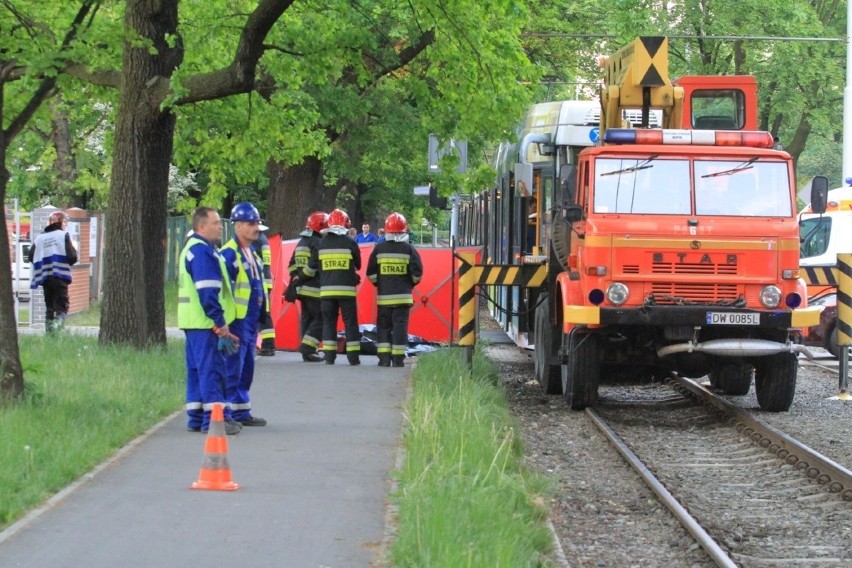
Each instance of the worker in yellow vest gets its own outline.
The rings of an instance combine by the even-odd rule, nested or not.
[[[178,327],[184,330],[186,338],[185,355],[187,368],[186,407],[188,417],[187,430],[205,433],[208,429],[213,405],[217,403],[223,405],[226,434],[233,435],[241,431],[241,425],[233,420],[226,396],[226,356],[238,352],[240,341],[228,327],[235,321],[236,309],[229,277],[224,264],[214,244],[222,238],[222,226],[218,211],[209,207],[199,207],[193,212],[192,229],[179,257]]]
[[[227,395],[233,418],[243,426],[266,426],[267,420],[253,415],[249,391],[253,381],[255,362],[255,348],[260,323],[268,309],[268,299],[263,285],[262,262],[250,245],[258,239],[260,220],[259,212],[251,203],[242,202],[235,205],[231,213],[231,220],[234,225],[234,236],[220,249],[233,290],[237,316],[231,326],[234,333],[239,337],[240,343],[238,351],[227,358]]]

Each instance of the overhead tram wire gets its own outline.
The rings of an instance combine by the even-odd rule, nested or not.
[[[736,41],[742,40],[747,41],[774,41],[797,42],[815,42],[846,43],[848,38],[844,37],[823,38],[817,37],[773,36],[736,36],[714,35],[689,35],[665,34],[668,39],[698,39],[713,40]],[[605,39],[619,39],[621,36],[610,34],[579,34],[559,32],[521,32],[519,37],[555,38],[588,39],[592,38]]]

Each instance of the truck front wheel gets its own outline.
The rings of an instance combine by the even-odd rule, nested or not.
[[[597,399],[601,365],[600,358],[600,341],[595,333],[581,333],[576,331],[572,334],[563,334],[563,364],[561,368],[562,386],[566,402],[572,410],[581,410],[594,404]]]
[[[788,411],[794,398],[798,366],[797,356],[792,353],[781,353],[761,358],[755,369],[755,388],[758,402],[761,409],[770,412]]]
[[[751,365],[742,363],[726,363],[715,366],[709,375],[710,381],[712,387],[727,395],[742,396],[748,394],[751,386],[753,369]]]

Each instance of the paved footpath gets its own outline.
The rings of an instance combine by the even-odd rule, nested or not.
[[[350,367],[342,356],[334,366],[303,363],[299,354],[278,352],[275,357],[259,357],[252,392],[253,413],[270,421],[267,427],[246,428],[238,435],[228,437],[230,469],[241,489],[231,492],[190,490],[189,485],[198,478],[204,455],[205,434],[186,432],[183,412],[173,416],[94,475],[32,519],[26,519],[0,533],[0,566],[7,568],[219,567],[223,566],[317,568],[369,567],[373,564],[385,534],[384,521],[389,489],[402,429],[402,409],[408,388],[410,364],[403,369],[376,367],[377,358],[363,355],[361,367]]]

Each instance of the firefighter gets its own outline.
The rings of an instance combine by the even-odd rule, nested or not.
[[[320,294],[320,284],[318,276],[308,278],[302,271],[308,264],[312,255],[316,252],[324,231],[328,228],[328,214],[321,211],[315,211],[308,216],[305,228],[301,233],[288,266],[288,271],[291,278],[297,281],[297,296],[301,305],[300,330],[302,337],[298,350],[304,362],[320,362],[324,359],[318,352],[318,346],[323,329]]]
[[[234,226],[234,237],[224,244],[220,250],[234,293],[236,308],[236,318],[230,326],[231,330],[240,340],[237,352],[227,357],[227,396],[233,418],[243,426],[266,426],[267,420],[252,415],[249,391],[253,381],[255,362],[255,349],[260,323],[268,309],[269,304],[264,285],[262,261],[251,246],[260,236],[260,217],[256,208],[249,202],[240,202],[233,207],[230,218]]]
[[[261,223],[259,226],[260,231],[258,240],[252,243],[252,247],[257,254],[261,257],[263,264],[263,277],[264,287],[267,298],[270,296],[273,286],[271,271],[271,252],[268,238],[265,232],[269,228]],[[276,354],[275,345],[275,335],[274,322],[268,309],[264,318],[260,325],[261,346],[257,353],[260,356],[273,356]]]
[[[238,434],[242,426],[233,420],[226,396],[226,356],[238,352],[239,338],[228,329],[236,317],[234,299],[226,267],[214,244],[222,237],[222,226],[218,211],[208,207],[198,207],[193,214],[192,225],[193,229],[179,256],[178,327],[184,330],[186,338],[185,355],[187,368],[186,407],[188,417],[187,430],[204,432],[208,430],[213,403],[223,404],[226,435]]]
[[[366,274],[368,278],[377,288],[377,350],[379,361],[378,365],[385,367],[403,367],[408,331],[408,325],[410,309],[413,303],[412,288],[422,279],[423,267],[418,251],[409,243],[408,223],[402,214],[394,212],[389,215],[385,222],[385,241],[376,244],[369,258]]]
[[[317,249],[312,255],[308,265],[302,271],[309,279],[318,273],[320,280],[320,293],[323,328],[322,338],[326,364],[334,365],[337,352],[336,334],[338,313],[342,315],[345,327],[346,347],[346,354],[350,365],[360,365],[360,335],[358,327],[356,297],[360,277],[357,272],[361,266],[361,258],[359,246],[348,235],[350,220],[347,213],[339,209],[335,209],[329,214],[328,221],[329,228],[320,241]]]

